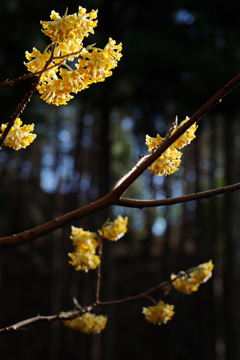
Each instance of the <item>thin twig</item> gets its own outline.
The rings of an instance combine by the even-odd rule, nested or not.
[[[46,67],[46,64],[43,69],[37,72],[33,73],[25,74],[14,79],[8,80],[10,79],[7,79],[1,83],[0,82],[0,87],[6,86],[10,86],[14,85],[19,82],[23,80],[25,80],[32,77],[42,75],[43,73],[48,71],[55,67],[57,67],[61,65],[64,61],[68,59],[68,57],[77,55],[78,54],[82,51],[81,50],[74,52],[65,55],[59,56],[51,56],[51,61],[61,59],[63,59],[57,63],[52,65],[48,67]],[[49,59],[47,63],[48,64],[47,66],[50,64]]]
[[[29,91],[18,105],[16,109],[10,118],[10,119],[7,125],[0,138],[0,149],[1,151],[4,142],[15,121],[23,111],[30,100],[38,85],[40,81],[41,74],[37,77],[37,79],[32,85]],[[53,44],[52,46],[51,55],[49,59],[46,63],[41,73],[45,70],[51,62],[53,58],[56,45],[57,44]]]
[[[76,312],[71,312],[68,316],[67,313],[46,316],[38,315],[34,317],[24,320],[12,325],[8,326],[4,328],[0,329],[0,333],[14,331],[21,330],[25,330],[24,326],[25,327],[33,323],[39,322],[42,321],[46,321],[50,322],[58,320],[70,320],[78,316],[82,312],[80,311],[74,311]]]
[[[25,327],[33,323],[41,321],[46,321],[50,322],[58,320],[70,320],[75,318],[79,316],[83,313],[99,306],[117,305],[119,304],[131,301],[135,301],[144,298],[151,300],[152,302],[156,301],[148,295],[162,288],[163,290],[166,286],[169,287],[174,280],[168,280],[170,281],[165,281],[153,287],[142,293],[132,296],[126,297],[121,299],[109,301],[98,301],[91,304],[89,306],[83,307],[79,310],[63,313],[65,312],[55,315],[43,316],[39,315],[19,322],[10,326],[5,327],[0,329],[0,333],[21,330],[25,330],[24,326]],[[175,281],[177,277],[182,277],[184,272],[180,272],[174,279]]]
[[[1,151],[4,142],[15,121],[23,111],[30,100],[33,94],[34,93],[39,82],[40,77],[37,78],[37,79],[32,85],[29,91],[18,105],[16,109],[10,118],[10,119],[7,125],[0,138],[0,149]]]
[[[237,184],[230,185],[223,187],[209,190],[196,193],[189,194],[178,197],[163,199],[149,200],[145,200],[133,199],[121,197],[118,202],[118,205],[126,207],[137,208],[153,207],[160,206],[171,205],[192,201],[207,198],[218,195],[230,192],[233,192],[240,189],[240,183],[235,183]]]
[[[98,254],[100,261],[100,262],[97,268],[97,273],[96,286],[95,301],[97,305],[99,302],[100,293],[101,277],[101,262],[102,256],[103,244],[103,240],[101,236],[99,239]]]

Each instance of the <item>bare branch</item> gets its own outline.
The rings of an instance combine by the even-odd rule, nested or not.
[[[200,199],[207,198],[218,195],[230,192],[233,192],[240,189],[240,183],[235,183],[237,184],[230,185],[223,187],[205,191],[172,198],[155,200],[144,200],[132,199],[121,197],[118,202],[118,205],[126,207],[137,208],[153,207],[177,204]]]
[[[30,100],[36,89],[40,81],[41,74],[47,69],[53,58],[56,45],[57,44],[53,44],[52,46],[51,55],[49,59],[46,63],[44,67],[37,79],[32,85],[29,91],[18,105],[16,109],[10,118],[10,119],[3,133],[0,137],[0,149],[1,151],[4,142],[15,121],[23,111]]]
[[[94,308],[100,306],[116,305],[130,301],[135,301],[144,298],[151,299],[149,295],[157,290],[171,287],[172,280],[168,280],[170,281],[165,281],[153,287],[142,293],[132,296],[126,297],[122,299],[115,300],[109,301],[97,301],[90,305],[86,307],[81,307],[77,310],[69,312],[65,312],[55,315],[44,316],[40,315],[24,320],[12,325],[0,329],[0,333],[15,331],[20,330],[26,330],[25,327],[33,323],[42,321],[46,321],[50,322],[58,320],[70,320],[75,318],[79,316],[87,311],[91,311]],[[185,273],[181,271],[174,280],[178,277],[182,277]]]
[[[24,320],[10,326],[0,329],[0,333],[13,331],[22,330],[26,330],[24,327],[37,322],[42,321],[46,321],[50,322],[58,320],[68,320],[72,319],[80,314],[80,311],[74,311],[76,312],[71,312],[71,315],[68,316],[64,314],[53,315],[47,316],[38,315],[34,317]]]
[[[55,219],[27,231],[14,235],[0,238],[0,248],[3,248],[25,244],[53,231],[69,224],[92,213],[103,209],[112,205],[119,205],[119,199],[124,193],[145,170],[172,144],[191,126],[196,122],[197,122],[205,115],[236,87],[240,84],[240,74],[238,74],[224,86],[198,110],[194,113],[188,121],[181,126],[178,130],[168,137],[158,146],[154,152],[149,155],[142,157],[130,171],[120,179],[111,191],[104,197],[92,203],[81,208],[61,216]]]

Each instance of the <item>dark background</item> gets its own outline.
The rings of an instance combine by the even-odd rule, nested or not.
[[[0,55],[0,81],[17,77],[27,72],[23,64],[25,51],[36,47],[42,51],[48,44],[48,38],[41,33],[39,20],[48,20],[52,9],[63,15],[67,6],[69,14],[76,12],[79,5],[91,9],[98,9],[98,26],[84,44],[95,43],[103,48],[110,37],[123,44],[123,56],[112,77],[80,93],[66,106],[56,107],[45,104],[36,93],[21,117],[24,123],[35,123],[37,138],[29,148],[17,152],[4,147],[0,154],[0,222],[1,236],[13,234],[38,225],[99,198],[137,161],[139,154],[146,154],[145,135],[165,134],[177,115],[181,120],[195,112],[202,104],[239,71],[240,55],[239,2],[230,0],[221,7],[217,1],[164,1],[140,5],[139,1],[96,0],[88,1],[57,1],[1,0],[0,5],[1,50]],[[0,359],[65,359],[72,358],[86,360],[150,359],[185,360],[237,360],[240,356],[239,334],[240,272],[239,221],[240,195],[235,193],[185,204],[144,210],[115,207],[100,212],[72,224],[95,232],[109,215],[112,219],[119,214],[129,217],[129,230],[126,236],[117,243],[104,244],[102,299],[109,300],[137,294],[169,278],[170,274],[212,259],[215,265],[213,278],[194,295],[185,295],[174,292],[165,297],[160,291],[155,297],[175,305],[176,314],[167,325],[156,326],[146,323],[140,309],[150,303],[142,301],[99,309],[109,317],[107,329],[100,335],[91,337],[65,328],[60,322],[32,324],[26,331],[4,334],[0,338]],[[39,314],[48,315],[73,309],[72,297],[76,297],[85,306],[93,301],[95,273],[82,274],[75,271],[68,263],[68,252],[72,250],[70,238],[70,225],[30,244],[0,251],[0,328]],[[179,171],[166,178],[151,176],[148,170],[128,191],[128,197],[147,199],[172,197],[238,182],[240,175],[239,163],[240,159],[239,90],[237,89],[199,123],[196,140],[184,150],[182,166]],[[29,88],[31,81],[24,81],[12,87],[1,88],[1,122],[6,123],[17,105]]]

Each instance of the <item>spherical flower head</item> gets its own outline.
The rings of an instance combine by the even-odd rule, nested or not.
[[[24,64],[28,69],[30,72],[34,73],[42,70],[49,59],[50,57],[50,52],[46,52],[42,53],[34,47],[32,53],[29,53],[27,50],[25,53],[26,59],[30,61],[28,62],[24,62]]]
[[[97,17],[97,11],[93,10],[89,13],[87,13],[85,8],[79,7],[78,14],[75,13],[71,15],[64,14],[61,18],[58,12],[52,11],[50,17],[52,21],[42,21],[40,22],[43,28],[43,33],[51,38],[52,43],[60,43],[66,41],[76,40],[80,43],[84,37],[88,37],[89,33],[94,33],[94,29],[97,25],[97,20],[92,20]]]
[[[102,49],[96,48],[93,46],[88,47],[88,49],[83,49],[81,53],[81,57],[78,61],[77,67],[84,80],[87,84],[104,81],[106,77],[113,75],[111,70],[117,66],[118,62],[122,56],[121,52],[122,48],[122,43],[116,45],[116,41],[110,38],[109,39],[108,44]]]
[[[181,163],[181,157],[182,153],[175,148],[174,146],[171,146],[165,150],[162,154],[149,168],[153,174],[162,176],[163,175],[165,176],[177,171]],[[148,146],[148,150],[151,154],[156,148],[156,147],[162,143],[163,139],[158,133],[156,137],[156,138],[151,137],[147,135],[146,136],[146,145]]]
[[[82,73],[78,70],[69,71],[66,69],[61,68],[60,71],[60,75],[62,79],[62,83],[64,87],[64,89],[70,93],[70,92],[77,93],[82,90],[88,88],[88,86],[84,80],[83,77]]]
[[[20,126],[22,125],[22,121],[18,118],[14,121],[14,125],[11,128],[5,140],[4,141],[4,145],[8,147],[10,147],[16,150],[18,150],[22,148],[26,148],[28,146],[33,142],[36,137],[36,134],[34,134],[30,133],[34,130],[34,124]],[[1,127],[1,131],[3,132],[7,126],[7,124],[2,124]]]
[[[212,262],[212,260],[211,260],[207,262],[199,265],[198,266],[193,268],[188,271],[189,275],[196,281],[201,282],[199,283],[204,283],[209,280],[212,276],[212,271],[214,267],[214,265]]]
[[[62,17],[55,11],[51,11],[51,21],[41,21],[43,29],[43,33],[51,38],[52,43],[48,46],[46,51],[42,53],[34,47],[32,53],[26,52],[26,57],[29,61],[23,64],[33,73],[40,73],[40,79],[37,89],[41,96],[40,96],[46,103],[58,106],[67,104],[69,100],[73,98],[72,93],[77,93],[87,88],[92,83],[104,81],[106,77],[112,76],[112,69],[116,67],[121,57],[122,44],[116,44],[116,41],[110,38],[104,49],[96,48],[90,44],[87,48],[83,48],[82,42],[83,38],[94,32],[97,22],[97,11],[93,10],[88,13],[85,8],[79,6],[78,13],[67,15],[67,11]],[[78,56],[78,64],[75,64],[77,70],[72,70],[67,61],[72,61]],[[63,70],[62,66],[66,66]]]
[[[187,294],[191,294],[193,292],[197,291],[202,283],[205,283],[212,275],[212,271],[214,267],[214,266],[211,259],[209,262],[201,264],[200,265],[189,270],[180,277],[174,274],[171,275],[172,284],[174,288],[180,292]]]
[[[89,270],[93,270],[97,268],[100,263],[100,259],[98,255],[93,254],[92,251],[84,251],[83,253],[79,252],[75,252],[71,253],[68,254],[72,260],[68,262],[78,271],[83,271],[88,272]]]
[[[53,104],[57,106],[62,105],[66,105],[69,100],[73,98],[72,94],[71,96],[69,92],[69,91],[64,85],[62,81],[62,79],[47,77],[47,75],[43,75],[43,79],[42,83],[37,86],[37,89],[41,95],[40,98],[42,98],[45,102],[49,104]]]
[[[81,228],[79,228],[72,226],[71,229],[71,234],[70,238],[75,246],[75,251],[68,254],[71,259],[70,264],[78,271],[83,271],[87,272],[91,269],[96,269],[100,263],[100,259],[98,255],[96,255],[96,249],[99,244],[97,240],[97,234],[93,232],[85,231]]]
[[[107,322],[107,317],[103,315],[96,315],[89,312],[85,312],[82,316],[75,318],[71,320],[67,320],[63,321],[66,326],[72,329],[80,331],[86,334],[97,334],[101,332],[101,331],[105,329]]]
[[[90,244],[95,247],[99,246],[98,245],[97,237],[97,233],[88,231],[84,231],[83,228],[79,228],[77,227],[71,226],[71,233],[70,238],[75,246],[79,246],[86,243],[89,244]]]
[[[183,135],[180,136],[173,144],[175,147],[180,149],[187,145],[188,144],[196,137],[195,134],[197,127],[196,123],[194,123],[191,127],[186,130]],[[181,126],[189,120],[189,117],[185,117],[187,118],[184,120],[173,130],[172,134],[178,130]]]
[[[119,215],[116,219],[112,222],[108,220],[104,223],[99,233],[102,237],[112,241],[116,241],[123,237],[124,235],[127,231],[128,218],[127,217],[123,218],[123,217]]]
[[[155,306],[145,307],[141,310],[145,316],[146,320],[150,322],[151,323],[161,325],[162,323],[166,324],[171,319],[174,314],[174,305],[170,305],[163,302],[164,301],[159,301],[157,305]]]

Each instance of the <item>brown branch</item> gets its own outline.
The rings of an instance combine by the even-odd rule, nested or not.
[[[7,136],[15,121],[23,111],[30,100],[33,94],[34,93],[39,82],[40,77],[37,78],[37,79],[32,85],[28,93],[26,94],[25,95],[21,102],[20,102],[16,108],[16,109],[10,118],[10,119],[7,125],[0,138],[0,151]]]
[[[118,201],[118,205],[126,207],[137,208],[154,207],[159,206],[172,205],[200,199],[207,198],[218,195],[230,192],[233,192],[240,189],[240,183],[235,183],[237,184],[230,185],[223,187],[200,192],[172,198],[155,200],[146,200],[132,199],[121,197],[120,197]]]
[[[27,79],[35,76],[39,74],[37,73],[28,73],[30,74],[25,74],[21,76],[17,77],[19,78],[11,79],[12,80],[7,79],[3,82],[0,85],[0,87],[7,86],[5,85],[11,86],[23,80],[26,80]]]
[[[54,315],[46,316],[38,315],[34,317],[24,320],[12,325],[8,326],[4,328],[0,329],[0,333],[15,331],[20,330],[27,330],[23,327],[30,325],[30,324],[42,321],[46,321],[50,322],[58,320],[70,320],[74,318],[75,317],[79,316],[79,314],[83,311],[78,311],[72,312],[68,315],[66,315],[66,313]]]
[[[47,321],[49,322],[59,320],[70,320],[75,318],[79,316],[86,311],[90,311],[94,308],[100,306],[117,305],[126,302],[131,301],[135,301],[144,298],[150,299],[149,294],[161,288],[169,287],[174,280],[168,280],[170,281],[165,281],[153,287],[142,293],[138,294],[134,296],[131,296],[121,299],[109,301],[97,301],[90,305],[74,311],[69,312],[65,312],[55,315],[44,316],[38,315],[34,317],[21,321],[17,323],[0,329],[0,333],[21,330],[25,330],[24,326],[25,327],[33,323],[41,321]],[[175,276],[178,277],[182,277],[184,272],[182,272]]]
[[[96,304],[100,306],[115,305],[131,301],[135,301],[144,298],[149,298],[149,296],[148,295],[162,288],[169,287],[173,281],[174,280],[168,280],[170,281],[165,281],[153,287],[142,293],[135,295],[126,297],[121,299],[108,301],[100,301]],[[178,277],[179,277],[179,275],[175,276]],[[177,278],[173,279],[176,280],[176,279]]]
[[[40,79],[41,76],[39,75],[36,80],[32,85],[29,91],[18,105],[16,109],[10,118],[10,119],[5,129],[0,138],[0,149],[1,151],[4,142],[15,121],[23,111],[30,100],[37,87],[39,83]],[[53,58],[56,45],[57,44],[53,44],[52,46],[51,55],[49,59],[46,63],[41,73],[46,69],[51,62]]]
[[[100,263],[97,268],[97,274],[96,285],[95,298],[95,302],[98,303],[99,303],[100,292],[101,280],[101,263],[103,247],[103,240],[101,236],[99,239],[98,255],[100,259]]]
[[[165,139],[156,149],[152,154],[142,157],[128,173],[120,179],[111,191],[104,197],[92,203],[81,208],[61,216],[55,219],[27,231],[14,235],[0,238],[0,248],[4,248],[24,244],[34,240],[57,229],[65,226],[92,213],[103,209],[109,206],[119,204],[119,199],[135,180],[175,141],[192,125],[200,120],[205,115],[236,87],[240,84],[240,74],[238,74],[224,86],[198,110],[193,114],[189,120],[180,127],[176,132]]]
[[[19,78],[11,79],[12,80],[7,79],[1,83],[0,82],[0,87],[6,86],[10,86],[14,85],[19,82],[23,80],[25,80],[32,77],[42,75],[42,73],[46,72],[55,67],[57,67],[64,63],[65,59],[66,61],[69,56],[77,55],[81,52],[81,50],[74,52],[65,55],[59,56],[51,56],[51,61],[61,59],[63,59],[57,63],[52,65],[48,67],[46,67],[46,64],[43,69],[37,72],[33,73],[24,74],[24,75],[17,77]],[[48,64],[47,66],[50,64],[49,59],[47,63]]]

